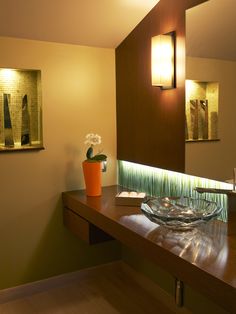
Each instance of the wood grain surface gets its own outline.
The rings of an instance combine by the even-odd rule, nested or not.
[[[214,221],[188,232],[175,232],[153,223],[146,218],[141,212],[140,208],[136,207],[119,206],[115,205],[115,195],[122,189],[118,186],[104,187],[101,197],[87,197],[83,191],[77,191],[65,192],[62,194],[64,206],[65,206],[74,212],[134,250],[153,261],[174,276],[196,289],[210,298],[215,302],[232,313],[236,312],[236,236],[227,236],[227,224],[219,221]]]
[[[154,8],[137,26],[116,49],[116,93],[117,115],[117,159],[129,161],[181,172],[185,171],[185,10],[201,3],[206,2],[206,0],[165,0],[159,2]],[[151,79],[151,38],[156,35],[168,33],[174,31],[176,34],[176,88],[167,90],[162,90],[156,86],[152,86]]]

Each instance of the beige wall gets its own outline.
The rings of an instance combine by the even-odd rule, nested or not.
[[[110,260],[118,255],[118,247],[115,243],[95,246],[91,248],[74,237],[62,225],[61,191],[82,188],[84,184],[82,175],[81,162],[85,157],[86,149],[84,143],[84,136],[90,132],[96,132],[102,136],[104,152],[108,155],[108,172],[103,174],[103,185],[116,184],[115,82],[115,61],[114,50],[32,41],[4,38],[0,38],[0,67],[31,69],[41,69],[42,75],[43,133],[45,150],[37,152],[0,153],[0,172],[1,184],[0,193],[1,207],[0,230],[1,263],[0,272],[0,288],[7,287],[69,271]]]
[[[186,75],[186,79],[190,79],[204,81],[210,81],[219,82],[219,106],[218,127],[219,127],[218,136],[221,140],[218,142],[186,143],[186,173],[193,174],[203,177],[216,179],[222,181],[232,178],[233,168],[236,167],[236,103],[235,95],[236,87],[236,62],[218,60],[214,59],[194,58],[187,57]]]

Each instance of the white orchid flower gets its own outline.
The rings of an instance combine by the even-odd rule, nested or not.
[[[85,144],[94,145],[102,144],[101,143],[101,136],[97,135],[99,134],[90,133],[86,135],[86,139]]]
[[[105,161],[107,158],[107,156],[103,154],[102,155],[100,150],[96,155],[93,155],[93,146],[100,144],[101,144],[101,136],[97,134],[93,133],[90,133],[86,135],[85,140],[86,138],[85,142],[86,146],[88,143],[89,147],[86,154],[87,160],[91,162],[101,161]]]

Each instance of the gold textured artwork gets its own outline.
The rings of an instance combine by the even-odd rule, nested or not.
[[[43,149],[42,134],[42,113],[41,90],[41,71],[37,70],[29,70],[7,69],[0,68],[0,152],[33,149]]]

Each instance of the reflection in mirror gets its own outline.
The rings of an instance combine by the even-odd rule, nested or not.
[[[211,96],[202,94],[189,96],[188,82],[186,88],[186,141],[186,158],[185,167],[186,173],[194,175],[222,181],[227,181],[233,177],[233,170],[236,166],[236,105],[235,95],[236,81],[235,77],[236,69],[236,45],[235,41],[236,21],[236,0],[230,0],[225,1],[219,0],[212,0],[207,2],[186,11],[186,76],[187,82],[191,81],[202,85],[197,89],[203,88],[203,84],[215,84],[215,94],[213,98],[218,100],[218,111],[212,108],[212,113],[209,112],[212,101]],[[208,112],[199,110],[201,100],[207,100]],[[217,141],[210,141],[213,139],[220,139]]]
[[[218,82],[203,82],[190,80],[186,80],[186,109],[185,107],[186,115],[186,141],[202,141],[217,140],[218,128],[218,94],[219,86]]]

